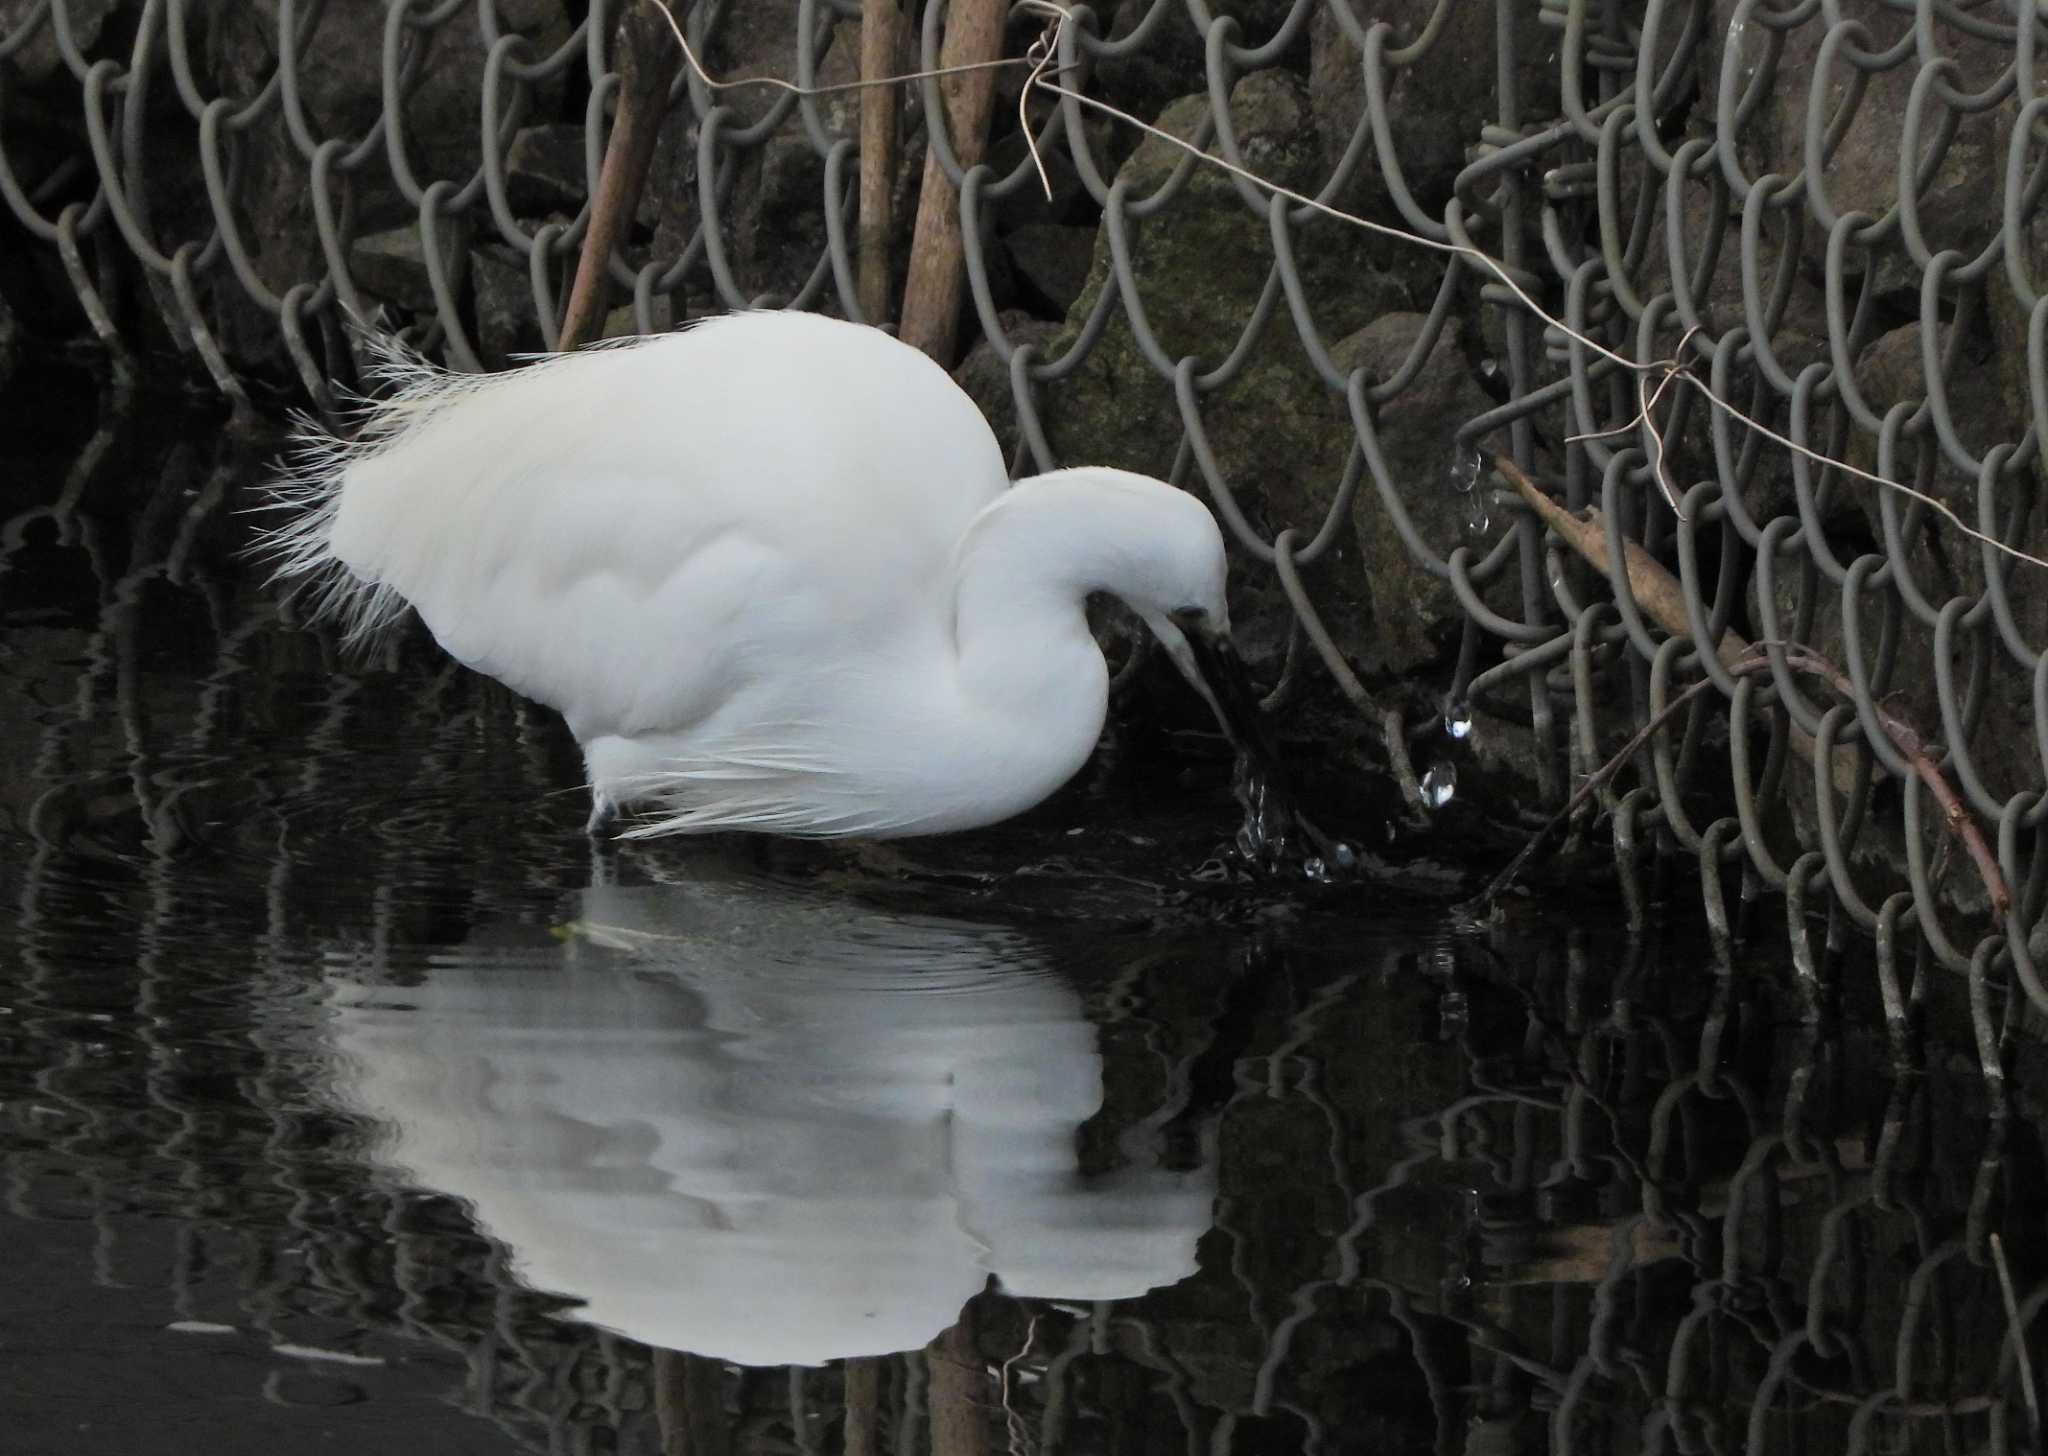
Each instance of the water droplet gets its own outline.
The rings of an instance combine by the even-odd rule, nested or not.
[[[1306,879],[1315,883],[1330,883],[1331,876],[1323,858],[1311,856],[1303,862],[1303,873]]]
[[[1493,358],[1489,357],[1481,360],[1479,369],[1482,376],[1491,379],[1501,371],[1498,364]]]
[[[1420,783],[1423,800],[1426,806],[1433,810],[1441,809],[1451,801],[1455,794],[1456,786],[1456,770],[1454,765],[1447,763],[1435,763],[1422,776]]]
[[[1341,871],[1348,871],[1354,868],[1357,862],[1356,852],[1348,843],[1338,842],[1333,847],[1332,860],[1336,868]]]
[[[1256,768],[1248,756],[1240,754],[1236,766],[1234,788],[1245,817],[1235,840],[1237,851],[1248,863],[1267,868],[1275,867],[1285,858],[1292,826],[1292,810],[1284,795],[1274,791],[1272,784]]]
[[[1442,724],[1445,734],[1452,739],[1461,741],[1469,736],[1472,726],[1472,717],[1469,703],[1454,699],[1446,702],[1443,712]]]
[[[1485,493],[1474,491],[1466,499],[1461,524],[1465,534],[1473,536],[1483,536],[1490,527],[1490,516]]]
[[[1477,480],[1481,462],[1480,452],[1472,445],[1460,444],[1455,447],[1447,472],[1449,487],[1453,493],[1464,494],[1472,491]]]

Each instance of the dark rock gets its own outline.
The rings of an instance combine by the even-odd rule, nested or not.
[[[2015,672],[1996,628],[1987,621],[1978,630],[1958,629],[1953,640],[1953,685],[1959,704],[1968,693],[1973,650],[1994,654],[1977,723],[1962,745],[1987,793],[1999,803],[2039,783],[2038,747],[2012,725],[2031,722],[2031,673]],[[1942,712],[1932,628],[1902,609],[1888,676],[1872,686],[1885,708],[1938,751],[1952,740]],[[1947,521],[1929,515],[1922,528],[1904,537],[1894,565],[1903,564],[1924,597],[1936,607],[1954,598],[1977,599],[1986,588],[1982,548]],[[2022,437],[2026,421],[2013,413],[1997,359],[1967,358],[1948,375],[1948,404],[1956,432],[1973,452]],[[1872,408],[1882,413],[1897,404],[1915,404],[1926,394],[1921,326],[1910,324],[1879,336],[1856,358],[1855,383]],[[1828,518],[1829,548],[1846,564],[1867,553],[1889,554],[1884,539],[1885,487],[1855,478],[1840,478]],[[1849,855],[1872,878],[1869,886],[1904,887],[1907,862],[1897,785],[1880,784],[1881,808],[1869,815]],[[1813,622],[1803,639],[1846,671],[1849,667],[1842,590],[1821,576],[1808,603]],[[2031,643],[2048,638],[2048,593],[2039,589],[2042,567],[2013,564],[2008,596],[2020,637]],[[1788,768],[1785,807],[1792,827],[1807,845],[1817,832],[1818,796],[1811,766],[1800,760]],[[1927,492],[1973,525],[1977,520],[1977,481],[1944,461],[1927,484]],[[1944,898],[1973,911],[1987,903],[1965,857],[1953,852]],[[1874,674],[1886,591],[1865,595],[1860,616],[1862,650]],[[1779,574],[1775,603],[1781,630],[1790,631],[1803,606],[1801,574],[1786,569]],[[2048,530],[2038,512],[2016,546],[2035,555],[2048,555]],[[1850,461],[1866,470],[1875,464],[1872,442],[1857,434]],[[1812,701],[1827,705],[1835,697],[1823,684],[1804,684]],[[1912,501],[1896,494],[1889,505],[1901,523]],[[1935,806],[1923,797],[1923,823],[1934,823]],[[1910,447],[1899,468],[1910,478],[1915,465]],[[1946,777],[1961,791],[1963,777],[1952,767]]]
[[[2026,431],[2027,416],[2011,408],[2001,387],[2000,369],[1980,348],[1966,350],[1946,377],[1945,394],[1950,421],[1966,449],[1981,457],[1998,443],[2020,440]],[[1858,355],[1854,372],[1855,386],[1871,409],[1882,416],[1901,404],[1916,407],[1927,397],[1928,385],[1922,362],[1923,328],[1910,323],[1879,336]],[[1933,520],[1919,538],[1905,543],[1925,592],[1936,604],[1952,594],[1978,595],[1984,584],[1981,548],[1947,521]],[[1927,491],[1969,524],[1978,522],[1978,480],[1942,455]],[[1833,487],[1840,508],[1860,513],[1864,525],[1863,540],[1882,551],[1884,487],[1851,476]],[[2048,626],[2048,594],[2025,592],[2021,605],[2024,632],[2038,634]],[[1854,438],[1849,462],[1873,473],[1878,463],[1874,441],[1859,432]],[[1915,453],[1909,445],[1894,470],[1912,477]],[[1891,503],[1901,519],[1911,500],[1895,492]],[[1939,454],[1930,423],[1924,448]],[[1937,353],[1944,352],[1950,340],[1945,336],[1937,342]]]
[[[323,276],[326,269],[308,207],[309,166],[288,131],[280,110],[238,137],[241,176],[237,191],[245,241],[256,273],[274,293]],[[421,188],[441,179],[465,183],[478,167],[480,95],[487,48],[472,17],[458,14],[434,33],[417,67],[401,116],[404,151]],[[366,35],[359,11],[329,5],[306,46],[297,68],[302,106],[316,138],[363,136],[384,112],[380,45],[375,31]],[[276,72],[278,0],[246,0],[213,10],[203,50],[224,94],[252,97]],[[404,197],[381,151],[350,180],[358,239],[403,225],[417,229],[417,208]],[[502,27],[528,37],[529,54],[542,55],[564,43],[572,30],[562,0],[501,0],[496,11]],[[244,301],[221,320],[221,336],[232,357],[262,356],[276,346],[277,328],[272,317]],[[536,86],[532,107],[545,115],[560,96],[559,80]],[[393,245],[382,241],[369,251],[391,254]]]
[[[1201,83],[1206,71],[1206,35],[1195,27],[1184,4],[1155,5],[1146,0],[1123,0],[1106,26],[1110,41],[1127,42],[1149,18],[1154,23],[1145,40],[1127,56],[1105,58],[1097,67],[1106,94],[1135,115],[1149,115]],[[1277,34],[1293,8],[1290,0],[1212,0],[1207,9],[1216,21],[1227,17],[1235,22],[1234,41],[1241,46],[1263,45]],[[1306,29],[1278,62],[1298,71],[1305,68],[1309,57]]]
[[[422,241],[417,229],[401,226],[356,238],[349,253],[350,270],[359,291],[377,299],[421,314],[433,311],[435,304]]]
[[[1451,194],[1453,181],[1480,140],[1481,127],[1499,124],[1495,7],[1489,5],[1453,4],[1436,41],[1409,65],[1391,70],[1386,93],[1388,129],[1404,181],[1425,211],[1435,212]],[[1366,112],[1361,50],[1328,8],[1318,8],[1310,26],[1310,88],[1327,169],[1335,169]],[[1543,25],[1538,6],[1516,6],[1517,87],[1521,121],[1545,119],[1557,114],[1557,35]],[[1372,6],[1362,23],[1390,25],[1389,51],[1416,39],[1438,8],[1437,0],[1385,0]],[[1389,192],[1375,152],[1369,148],[1339,200],[1355,210],[1383,209]]]
[[[982,411],[994,431],[1007,461],[1013,456],[1019,436],[1016,407],[1009,370],[986,337],[976,344],[952,373],[954,379]],[[1022,312],[1008,312],[999,318],[1005,335],[1013,346],[1032,345],[1042,360],[1048,342],[1060,331],[1058,325],[1038,320]]]
[[[737,180],[718,217],[738,289],[746,299],[788,300],[802,288],[818,262],[825,236],[825,161],[794,112],[760,146],[741,155]],[[723,80],[762,76],[791,79],[797,75],[798,0],[752,0],[749,4],[728,6],[709,41],[707,64]],[[679,125],[672,112],[649,179],[641,216],[654,223],[656,256],[666,259],[677,256],[702,217],[695,163],[696,130]],[[822,53],[816,57],[815,85],[832,86],[858,80],[858,25],[832,25]],[[766,87],[741,87],[721,92],[718,103],[735,113],[725,124],[736,129],[760,119],[783,94]],[[860,101],[856,91],[818,97],[812,103],[828,135],[858,137]]]
[[[604,321],[601,337],[614,338],[665,332],[673,327],[672,306],[668,296],[656,295],[650,301],[648,319],[642,320],[635,305],[630,302],[609,312]]]
[[[825,243],[825,163],[804,132],[785,128],[776,132],[751,158],[734,220],[735,269],[750,296],[768,296],[782,301],[798,293],[815,268]]]
[[[794,113],[759,146],[742,155],[737,183],[723,199],[717,221],[743,298],[785,300],[797,294],[813,272],[824,235],[824,160]],[[728,7],[710,41],[713,71],[725,80],[764,75],[786,79],[797,75],[797,5],[794,0],[766,0],[755,5]],[[695,161],[695,129],[676,126],[674,113],[658,149],[641,213],[656,227],[656,255],[666,260],[679,254],[702,217]],[[817,85],[835,85],[858,79],[857,27],[845,24],[830,31],[830,46],[818,60]],[[739,88],[721,93],[720,103],[736,113],[726,124],[735,128],[757,121],[780,95],[769,88]],[[828,132],[857,136],[859,104],[857,92],[819,98],[815,103]]]
[[[1044,168],[1044,178],[1038,176],[1035,167],[1023,187],[987,204],[996,233],[1003,236],[1027,225],[1092,221],[1093,205],[1063,139],[1057,144],[1039,149],[1039,160]],[[1032,166],[1022,130],[1010,130],[992,145],[985,160],[998,179],[1008,177],[1016,168]],[[1090,124],[1091,139],[1107,128]],[[999,112],[999,123],[1009,113]],[[1097,156],[1104,149],[1097,144]]]
[[[469,262],[475,324],[475,345],[482,363],[490,369],[505,368],[515,354],[539,351],[543,345],[527,260],[505,245],[495,244],[473,249]]]
[[[1087,283],[1093,258],[1095,230],[1051,224],[1032,224],[1013,231],[1004,241],[1017,278],[1033,301],[1062,316],[1068,311]]]
[[[53,19],[46,13],[35,34],[9,60],[21,85],[39,89],[54,82],[75,99],[74,84],[58,46]],[[69,0],[65,7],[71,36],[79,50],[92,60],[111,16],[120,8],[123,0]],[[18,32],[41,0],[0,0],[0,36],[10,36]]]
[[[507,199],[516,216],[533,217],[559,211],[573,214],[580,209],[587,194],[588,172],[584,127],[576,124],[558,123],[521,128],[513,140],[505,162]]]
[[[1540,826],[1549,816],[1548,809],[1562,801],[1566,784],[1563,745],[1572,728],[1564,713],[1554,719],[1550,749],[1544,749],[1531,725],[1480,712],[1474,714],[1462,757],[1443,734],[1436,737],[1436,750],[1443,765],[1456,771],[1456,796],[1486,819],[1499,823],[1518,821],[1524,829]],[[1418,776],[1426,771],[1424,763],[1416,762]],[[1518,702],[1527,702],[1525,693],[1517,693]]]
[[[1878,219],[1897,203],[1902,127],[1912,89],[1921,71],[1911,51],[1889,69],[1861,74],[1839,50],[1825,77],[1816,70],[1822,42],[1835,21],[1864,27],[1870,48],[1883,51],[1911,32],[1912,22],[1879,0],[1843,0],[1839,7],[1782,32],[1773,80],[1754,120],[1742,131],[1742,166],[1748,176],[1801,174],[1805,166],[1804,142],[1811,87],[1822,87],[1824,117],[1838,114],[1853,77],[1864,88],[1856,113],[1817,179],[1828,204],[1838,215],[1859,211]],[[1999,233],[1999,213],[1985,201],[1998,196],[2015,112],[2010,102],[1975,114],[1947,112],[1938,103],[1923,109],[1923,145],[1943,118],[1959,123],[1941,166],[1919,197],[1920,228],[1931,251],[1954,248],[1971,258]],[[1953,68],[1948,82],[1961,92],[1987,88],[2011,63],[2011,46],[1942,23],[1936,27],[1942,56]],[[1711,101],[1726,45],[1737,45],[1743,85],[1763,61],[1769,36],[1755,20],[1733,33],[1735,0],[1716,0],[1703,61]],[[1879,291],[1915,301],[1922,273],[1896,238],[1875,251],[1849,247],[1846,270],[1856,276],[1875,266]],[[1817,277],[1827,249],[1827,230],[1809,215],[1802,241],[1805,258]]]
[[[1468,517],[1482,485],[1463,493],[1452,489],[1453,465],[1460,453],[1453,434],[1458,423],[1484,412],[1492,403],[1469,373],[1453,329],[1446,328],[1407,387],[1379,408],[1375,421],[1381,454],[1399,501],[1421,542],[1446,557],[1461,542],[1483,551],[1485,534],[1468,529]],[[1359,553],[1357,563],[1371,617],[1370,658],[1383,672],[1407,674],[1453,653],[1466,616],[1448,584],[1428,572],[1404,540],[1385,501],[1368,479],[1355,499],[1352,515]],[[1332,356],[1343,370],[1363,369],[1371,382],[1392,378],[1424,336],[1427,320],[1420,312],[1387,314],[1333,347]]]
[[[1346,403],[1312,366],[1284,308],[1248,352],[1234,378],[1202,399],[1202,422],[1208,446],[1251,524],[1268,537],[1290,525],[1312,536],[1328,512],[1352,442]],[[1274,262],[1269,223],[1245,203],[1228,174],[1198,166],[1168,212],[1130,225],[1133,279],[1149,325],[1170,357],[1195,354],[1213,368],[1252,316]],[[1090,356],[1041,400],[1050,440],[1062,463],[1094,463],[1166,475],[1184,428],[1171,380],[1160,377],[1132,334],[1124,305],[1117,308]],[[1412,310],[1430,286],[1413,253],[1392,255],[1362,232],[1322,218],[1294,230],[1296,264],[1323,338],[1350,336],[1384,313]],[[1286,185],[1312,185],[1322,159],[1302,82],[1282,70],[1245,76],[1230,99],[1240,145],[1261,171]],[[1352,539],[1344,540],[1305,572],[1307,586],[1344,648],[1361,662],[1381,663]],[[1239,572],[1235,619],[1251,653],[1278,652],[1293,616],[1270,572]],[[1135,198],[1154,192],[1178,167],[1185,153],[1159,138],[1147,138],[1117,174]],[[1067,349],[1111,274],[1107,235],[1098,238],[1089,281],[1050,352]],[[1207,111],[1207,95],[1193,95],[1169,106],[1157,122],[1170,135],[1191,136]]]
[[[278,1404],[287,1406],[326,1408],[361,1403],[369,1399],[368,1391],[360,1384],[302,1370],[288,1369],[274,1372],[265,1383],[265,1397]]]
[[[15,314],[4,295],[0,295],[0,383],[4,383],[11,376],[18,361],[21,341],[20,326]]]

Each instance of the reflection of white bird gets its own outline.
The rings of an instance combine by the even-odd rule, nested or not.
[[[1034,805],[1072,776],[1095,746],[1106,712],[1107,668],[1083,614],[1089,593],[1114,593],[1138,611],[1242,747],[1260,744],[1255,707],[1228,646],[1224,546],[1209,511],[1184,491],[1108,468],[1063,470],[1006,488],[1005,464],[987,423],[946,374],[919,352],[873,329],[805,314],[748,313],[499,375],[463,376],[392,358],[393,397],[370,408],[356,444],[312,437],[279,502],[294,514],[270,539],[286,578],[313,578],[324,606],[358,629],[372,629],[410,605],[454,657],[561,711],[584,750],[598,828],[618,804],[649,803],[658,813],[640,834],[734,829],[823,836],[890,837],[991,824]]]
[[[373,984],[339,986],[334,1033],[342,1098],[386,1124],[380,1155],[416,1182],[467,1200],[529,1286],[585,1300],[577,1316],[649,1344],[753,1364],[811,1363],[919,1347],[950,1324],[992,1273],[1015,1294],[1088,1301],[1128,1298],[1188,1276],[1214,1200],[1213,1167],[1183,1174],[1140,1165],[1084,1181],[1077,1170],[1076,1131],[1102,1100],[1101,1060],[1077,995],[1044,969],[1023,937],[994,927],[877,912],[733,880],[586,892],[583,937],[547,972],[489,950],[437,960],[423,980],[392,996]]]

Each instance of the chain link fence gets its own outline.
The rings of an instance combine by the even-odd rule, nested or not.
[[[1052,50],[1058,94],[1004,72],[985,162],[963,172],[934,79],[908,84],[897,191],[908,205],[927,148],[959,186],[972,346],[957,368],[1027,470],[1086,460],[1144,468],[1207,494],[1232,533],[1285,705],[1329,677],[1362,713],[1353,764],[1391,769],[1421,808],[1475,784],[1500,805],[1552,809],[1643,724],[1662,726],[1598,795],[1625,890],[1640,905],[1653,850],[1685,851],[1716,934],[1762,896],[1778,896],[1800,965],[1852,928],[1875,938],[1877,981],[1895,1018],[1935,964],[1967,976],[1984,1045],[2003,1045],[2006,997],[2048,1011],[2038,964],[2048,892],[2048,602],[2037,496],[2048,410],[2039,16],[2004,4],[1709,0],[1390,1],[1131,0],[1070,12]],[[85,320],[119,361],[175,345],[240,402],[254,380],[293,380],[324,407],[353,368],[344,316],[380,317],[459,369],[554,344],[617,86],[608,0],[396,0],[376,7],[305,0],[13,0],[0,8],[0,193],[13,220],[9,299],[26,323]],[[612,272],[616,333],[764,303],[858,314],[856,93],[858,3],[677,6],[696,51],[718,77],[778,76],[809,92],[714,89],[689,71],[673,87],[648,191]],[[1481,466],[1497,450],[1593,527],[1580,551]],[[904,70],[936,68],[946,15],[935,3],[909,16]],[[1037,13],[1011,19],[1011,56],[1046,33]]]
[[[319,638],[288,629],[242,567],[236,488],[255,459],[243,441],[137,412],[116,382],[77,440],[17,477],[35,500],[0,520],[6,773],[0,923],[0,1202],[15,1270],[49,1227],[89,1231],[91,1295],[141,1301],[202,1332],[160,1338],[255,1341],[240,1370],[272,1400],[333,1399],[406,1373],[531,1451],[812,1451],[938,1448],[967,1428],[1017,1451],[2038,1451],[2039,1312],[2047,1302],[2040,1050],[1990,976],[1952,977],[1846,934],[1781,937],[1764,914],[1607,924],[1303,923],[1271,929],[1075,920],[1023,888],[1002,898],[1041,914],[987,929],[992,950],[1047,938],[1003,974],[1068,995],[1103,1058],[1102,1108],[1075,1131],[1082,1166],[1109,1169],[1135,1144],[1213,1171],[1218,1198],[1197,1274],[1140,1302],[1088,1308],[988,1294],[971,1304],[965,1342],[864,1364],[752,1371],[577,1325],[451,1197],[369,1168],[378,1148],[334,1101],[331,985],[343,979],[422,998],[451,977],[558,978],[565,951],[546,935],[587,888],[581,853],[531,808],[555,772],[536,709],[402,639],[375,663],[339,669]],[[325,1385],[280,1383],[274,1346],[354,1354]],[[934,939],[901,920],[903,957],[942,971],[960,954],[960,924]]]

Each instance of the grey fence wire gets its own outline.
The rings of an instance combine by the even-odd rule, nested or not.
[[[1549,321],[1467,254],[1431,255],[1426,323],[1385,368],[1345,368],[1324,333],[1330,299],[1305,285],[1301,250],[1348,224],[1233,176],[1236,205],[1266,231],[1257,303],[1184,355],[1154,332],[1140,234],[1176,225],[1211,172],[1185,158],[1140,196],[1118,166],[1135,137],[1068,96],[1034,105],[1035,137],[1100,212],[1107,265],[1053,344],[1017,332],[992,289],[988,214],[1040,185],[1031,156],[961,170],[932,79],[919,84],[924,134],[959,190],[974,316],[1011,383],[1020,470],[1061,464],[1047,422],[1112,329],[1125,331],[1181,428],[1154,467],[1208,494],[1242,550],[1294,611],[1287,687],[1320,660],[1385,725],[1388,754],[1405,769],[1409,730],[1367,693],[1318,606],[1352,520],[1378,518],[1463,610],[1462,640],[1442,698],[1527,725],[1537,790],[1551,803],[1702,673],[1713,682],[1601,796],[1630,894],[1651,847],[1690,852],[1718,935],[1733,905],[1781,892],[1794,953],[1811,961],[1810,915],[1874,936],[1886,1003],[1896,1016],[1929,961],[1967,975],[1992,1045],[2007,984],[2048,1012],[2038,960],[2048,896],[2048,596],[2039,569],[1999,549],[2042,552],[2036,500],[2048,427],[2048,307],[2038,286],[2045,118],[2035,62],[2045,25],[2031,8],[1925,0],[1686,0],[1409,3],[1389,20],[1342,0],[1236,5],[1126,0],[1110,26],[1084,6],[1058,31],[1057,61],[1065,88],[1117,104],[1119,78],[1152,54],[1200,57],[1193,145],[1257,175],[1270,159],[1241,145],[1231,103],[1245,77],[1311,63],[1357,79],[1348,135],[1310,191],[1341,205],[1370,183],[1382,218],[1420,239],[1490,254]],[[256,317],[316,401],[349,366],[341,313],[373,314],[382,297],[359,277],[368,198],[409,213],[425,287],[415,339],[463,369],[483,368],[475,243],[523,265],[519,305],[551,346],[588,208],[538,219],[508,195],[508,153],[535,97],[585,87],[582,191],[591,190],[615,85],[609,0],[576,14],[501,0],[407,0],[353,9],[295,0],[235,12],[179,0],[32,0],[0,39],[0,197],[117,355],[160,326],[124,301],[137,268],[162,325],[238,401],[264,350],[245,325]],[[638,329],[764,301],[860,316],[854,283],[856,115],[843,97],[717,92],[685,73],[672,93],[661,163],[691,215],[610,261]],[[1571,508],[1598,507],[1612,543],[1635,542],[1676,576],[1692,638],[1670,637],[1623,563],[1594,570],[1503,495],[1462,540],[1428,534],[1419,504],[1470,481],[1406,479],[1389,466],[1380,422],[1451,338],[1499,401],[1441,428],[1512,456]],[[1266,334],[1291,335],[1348,426],[1348,463],[1307,513],[1284,521],[1211,447],[1222,403]],[[823,193],[794,271],[752,278],[734,223],[743,171],[783,148],[810,156]],[[1879,720],[1884,706],[1909,719],[1996,855],[2012,904],[1999,922],[1950,841],[1951,826]],[[1416,176],[1404,116],[1477,76],[1487,115],[1442,178]],[[789,20],[789,81],[814,85],[858,50],[852,0],[802,0]],[[339,47],[375,57],[382,104],[345,128],[307,103]],[[83,155],[18,142],[24,117],[64,129],[22,98],[35,66],[43,98],[69,86],[82,113]],[[310,207],[312,247],[279,250],[253,217],[260,188]],[[765,13],[705,1],[677,7],[700,55]],[[1738,624],[1769,647],[1769,674],[1739,677],[1695,641],[1727,642]],[[1788,663],[1787,642],[1839,660],[1854,693],[1837,702]],[[230,15],[266,39],[261,65],[221,61]],[[1647,412],[1637,371],[1676,353],[1686,368]],[[936,67],[945,7],[928,5],[916,35],[923,66]],[[472,59],[452,112],[434,58]],[[1881,488],[1827,460],[1913,486],[1921,500]],[[1975,540],[1936,515],[1929,498],[1976,525]],[[1787,451],[1737,414],[1815,452]]]
[[[1089,1310],[983,1295],[974,1314],[989,1380],[981,1412],[1007,1450],[1836,1451],[2038,1451],[2020,1361],[2035,1362],[2048,1283],[2039,1230],[2040,1153],[2021,1132],[2041,1111],[2016,1074],[2017,1017],[1986,1003],[1984,979],[1891,981],[1885,953],[1800,937],[1790,964],[1716,920],[1700,959],[1657,928],[1493,931],[1423,949],[1318,957],[1250,938],[1238,956],[1138,962],[1088,995],[1106,1057],[1152,1070],[1119,1078],[1095,1137],[1188,1116],[1219,1167],[1218,1235],[1193,1293]],[[264,667],[308,640],[281,628],[235,566],[231,483],[248,462],[236,441],[176,449],[141,512],[108,467],[135,454],[117,389],[92,442],[48,497],[0,522],[0,574],[13,612],[83,605],[84,650],[52,659],[32,782],[31,852],[4,866],[8,1024],[0,1063],[1,1207],[10,1219],[90,1222],[102,1283],[169,1292],[178,1315],[301,1345],[339,1328],[374,1354],[393,1336],[446,1362],[452,1399],[532,1451],[842,1450],[849,1370],[742,1371],[558,1321],[445,1198],[366,1179],[323,1101],[315,951],[337,921],[364,947],[370,971],[406,985],[440,941],[405,924],[407,898],[447,877],[474,925],[509,923],[579,887],[574,861],[520,861],[516,833],[427,814],[382,825],[328,824],[326,783],[388,755],[407,803],[428,796],[480,734],[528,743],[527,706],[452,672],[428,684],[375,669],[330,679],[289,783],[230,813],[256,896],[223,896],[217,860],[188,852],[176,829],[183,795],[240,792],[274,706],[298,692]],[[873,1415],[890,1450],[929,1449],[927,1356],[912,1352],[874,1371]],[[1853,980],[1883,979],[1882,1026],[1842,1013]],[[105,899],[114,862],[133,916],[95,920],[77,901]],[[1390,1054],[1405,1103],[1433,1109],[1396,1128],[1384,1123]],[[1999,1289],[2000,1248],[2010,1249],[2015,1327]],[[356,898],[339,906],[310,891],[337,883]],[[168,1258],[150,1223],[175,1229]],[[206,1047],[203,1077],[180,1053]]]

